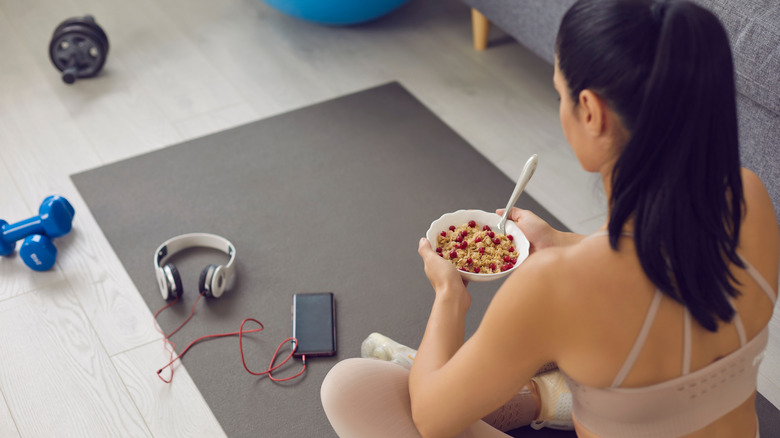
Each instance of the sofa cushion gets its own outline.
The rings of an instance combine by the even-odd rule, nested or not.
[[[768,191],[773,202],[778,223],[780,223],[780,116],[757,103],[752,99],[740,93],[737,98],[739,119],[739,130],[741,165],[756,173],[761,179]]]
[[[748,2],[735,2],[731,0],[696,0],[696,2],[710,9],[719,17],[727,31],[731,44],[735,64],[737,88],[739,92],[780,116],[780,3],[775,0],[756,0]]]
[[[766,185],[774,204],[776,215],[780,223],[780,3],[775,0],[756,0],[736,2],[732,0],[694,0],[699,4],[713,11],[719,18],[726,29],[731,43],[735,69],[735,77],[738,99],[740,149],[742,165],[754,171]]]

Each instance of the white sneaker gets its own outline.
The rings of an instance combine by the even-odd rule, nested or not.
[[[572,396],[560,371],[552,371],[537,376],[531,379],[537,386],[541,400],[541,409],[539,417],[531,423],[531,427],[538,430],[544,427],[561,430],[574,430],[574,426],[572,416]]]
[[[389,338],[381,334],[374,332],[369,335],[362,343],[361,348],[361,356],[365,358],[375,358],[399,364],[407,368],[411,368],[413,362],[416,355],[417,351],[406,346],[396,342]]]

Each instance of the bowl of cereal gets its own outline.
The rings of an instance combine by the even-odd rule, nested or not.
[[[506,235],[496,232],[501,216],[479,210],[459,210],[454,212],[445,214],[433,222],[425,235],[434,250],[443,258],[453,263],[463,278],[471,281],[482,282],[491,281],[505,277],[513,271],[529,256],[530,243],[514,221],[506,221]]]

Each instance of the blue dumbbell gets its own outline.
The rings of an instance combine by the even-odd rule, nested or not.
[[[54,245],[51,238],[40,234],[35,234],[25,238],[20,248],[19,252],[20,256],[26,265],[31,269],[35,271],[45,271],[51,269],[56,261],[57,249]]]
[[[56,247],[52,244],[51,239],[62,236],[70,232],[75,211],[67,199],[61,196],[56,195],[47,197],[39,207],[39,215],[13,224],[9,224],[0,219],[0,256],[10,255],[15,249],[16,241],[25,239],[20,254],[27,265],[35,270],[46,270],[51,268],[56,258]]]

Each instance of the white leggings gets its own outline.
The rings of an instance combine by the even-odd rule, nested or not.
[[[389,437],[420,437],[412,419],[408,386],[409,370],[397,364],[376,359],[354,358],[342,361],[335,365],[324,379],[321,389],[321,398],[324,410],[332,426],[340,438]],[[504,438],[511,437],[483,421],[477,421],[457,437]],[[529,424],[533,417],[527,419],[529,409],[532,417],[535,405],[528,402],[531,393],[525,391],[524,402],[514,404],[520,407],[514,411],[526,411],[519,414],[520,424],[516,422],[504,430]],[[503,412],[500,419],[506,423],[506,415],[518,418],[518,414]]]

